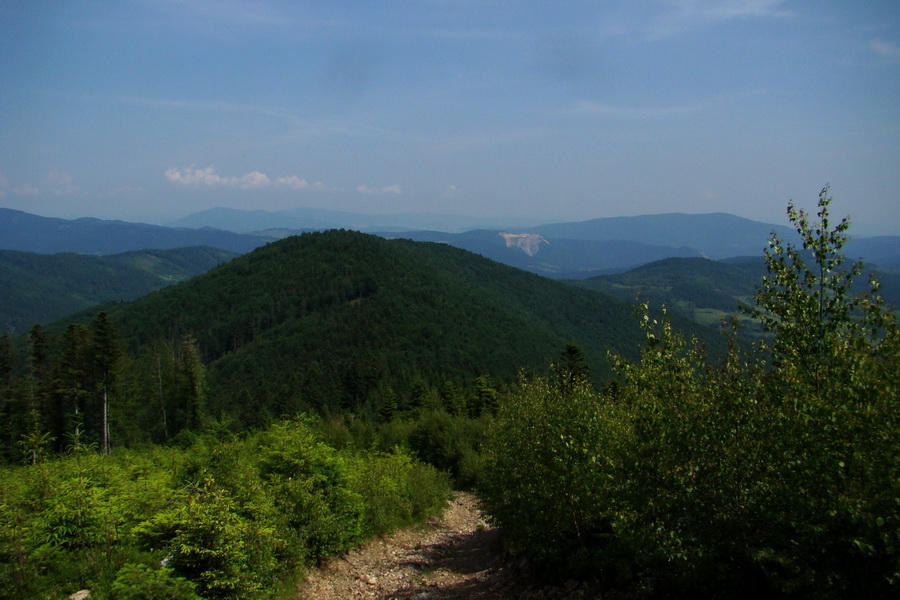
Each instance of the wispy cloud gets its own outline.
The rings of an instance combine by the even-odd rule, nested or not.
[[[35,187],[28,183],[24,183],[11,189],[11,193],[15,195],[26,196],[35,196],[41,193],[40,189]]]
[[[295,111],[280,107],[260,104],[248,104],[214,101],[196,101],[130,96],[117,96],[109,100],[113,102],[153,108],[165,108],[195,110],[206,112],[231,113],[249,113],[285,119],[292,119],[296,120],[300,118]]]
[[[48,194],[60,196],[76,194],[80,192],[81,188],[74,183],[74,179],[70,174],[56,171],[52,171],[45,176],[39,185],[34,185],[29,182],[25,182],[12,186],[5,177],[0,176],[0,198],[5,197],[7,189],[10,194],[20,196],[36,196],[44,194]]]
[[[53,171],[47,175],[44,182],[44,186],[49,189],[50,193],[57,195],[68,195],[77,193],[81,190],[79,186],[74,183],[74,179],[70,174],[61,172]]]
[[[624,106],[599,103],[587,100],[582,100],[573,107],[563,112],[578,116],[591,116],[624,119],[647,119],[660,118],[696,112],[709,106],[708,102],[694,105],[651,107]]]
[[[713,25],[737,19],[764,18],[784,18],[793,16],[792,12],[783,7],[787,0],[665,0],[659,13],[653,16],[644,29],[647,36],[652,39],[660,39],[670,37],[695,28]]]
[[[361,185],[357,186],[356,191],[362,194],[402,194],[402,189],[400,185],[394,184],[378,188],[374,188],[367,185]]]
[[[280,177],[275,180],[275,185],[297,190],[304,190],[308,189],[313,190],[324,190],[328,188],[321,182],[308,183],[310,182],[297,176],[290,176],[288,177]]]
[[[275,4],[268,2],[260,2],[244,0],[151,0],[148,4],[170,17],[187,24],[201,24],[205,27],[210,25],[239,27],[243,29],[264,27],[271,28],[276,27],[280,28],[297,25],[296,17]]]
[[[874,39],[869,44],[870,50],[880,57],[889,60],[900,60],[900,45],[879,39]]]
[[[587,99],[580,100],[567,109],[560,111],[564,114],[576,116],[601,117],[620,119],[657,119],[697,113],[726,107],[768,94],[766,89],[751,89],[745,91],[729,94],[714,95],[703,98],[698,98],[695,102],[687,104],[654,106],[620,105],[597,102]]]
[[[174,168],[167,169],[164,175],[169,182],[175,184],[194,187],[229,187],[247,190],[277,187],[299,190],[324,190],[328,188],[321,182],[311,183],[295,175],[277,178],[273,181],[268,175],[259,171],[254,171],[238,176],[224,176],[217,174],[212,166],[203,169],[192,166],[180,169]]]

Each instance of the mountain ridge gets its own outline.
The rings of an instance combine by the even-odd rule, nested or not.
[[[472,381],[481,374],[512,381],[520,370],[544,370],[568,342],[580,345],[600,378],[608,376],[607,349],[632,356],[643,340],[630,303],[519,270],[446,245],[385,238],[357,232],[332,230],[295,236],[274,242],[186,282],[157,291],[134,302],[107,308],[131,348],[147,347],[161,338],[174,339],[186,334],[195,337],[209,367],[209,380],[217,408],[243,424],[258,424],[260,418],[305,409],[328,412],[377,405],[382,391],[390,387],[409,402],[419,382]],[[712,347],[722,344],[714,332],[699,332]],[[678,325],[693,328],[686,320]]]
[[[207,246],[239,253],[243,253],[274,239],[265,237],[208,228],[199,229],[177,228],[115,220],[106,220],[89,217],[71,220],[46,217],[6,208],[0,208],[0,249],[50,254],[65,252],[100,255],[117,254],[130,251],[150,249],[169,249],[196,246]]]
[[[634,217],[616,217],[524,227],[504,227],[496,229],[474,229],[459,233],[433,230],[392,230],[375,227],[380,236],[446,243],[475,252],[503,263],[553,278],[583,278],[610,272],[619,272],[668,257],[704,257],[719,259],[741,256],[761,256],[773,231],[784,241],[796,243],[796,233],[791,228],[754,221],[726,213],[669,213]],[[42,217],[0,208],[0,248],[47,253],[70,251],[88,254],[113,254],[131,250],[205,245],[242,253],[274,240],[305,231],[338,228],[338,224],[330,221],[307,222],[307,229],[294,230],[281,223],[276,227],[250,234],[205,227],[200,229],[178,228],[87,218],[70,221]],[[848,257],[862,256],[867,262],[890,268],[900,268],[900,236],[878,236],[873,238],[855,237],[847,244]],[[257,226],[249,216],[266,212],[220,209],[245,217],[245,229]],[[509,239],[538,240],[538,235],[544,242],[510,244]],[[319,214],[346,214],[320,210]]]

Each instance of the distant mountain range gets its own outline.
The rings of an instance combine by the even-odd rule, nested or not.
[[[170,223],[171,227],[188,228],[210,227],[240,233],[250,233],[273,229],[302,231],[323,230],[339,228],[375,233],[385,231],[438,230],[448,232],[463,232],[469,230],[535,226],[539,221],[511,218],[480,218],[448,214],[428,213],[365,214],[301,207],[277,211],[247,210],[218,207],[189,215]]]
[[[462,248],[503,263],[554,278],[582,278],[624,271],[648,263],[672,257],[703,257],[715,259],[743,256],[760,257],[772,233],[789,242],[796,242],[796,234],[791,228],[758,222],[724,213],[696,214],[679,213],[596,219],[588,221],[490,229],[481,228],[462,232],[387,228],[389,223],[415,224],[414,215],[377,216],[308,209],[274,212],[237,210],[220,208],[193,214],[179,221],[179,228],[85,218],[72,220],[46,218],[8,209],[0,209],[0,248],[43,253],[68,252],[103,255],[150,248],[160,249],[202,245],[243,253],[271,241],[304,231],[340,228],[376,230],[383,237],[439,242]],[[867,263],[884,268],[900,268],[900,235],[853,239],[845,248],[849,258],[863,257]],[[423,222],[443,217],[457,222],[447,224],[449,229],[462,223],[461,218],[432,215],[418,215]]]
[[[206,246],[238,253],[244,253],[275,239],[262,235],[247,235],[224,230],[208,228],[196,229],[165,227],[147,224],[89,218],[71,220],[43,217],[12,209],[0,208],[0,249],[14,250],[47,254],[62,252],[99,255],[116,254],[129,251],[151,249],[167,249],[196,246]]]

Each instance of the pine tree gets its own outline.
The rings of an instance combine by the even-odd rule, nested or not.
[[[396,414],[398,407],[397,395],[393,388],[388,385],[382,389],[380,394],[381,400],[381,404],[379,410],[379,421],[383,423],[392,421]]]
[[[590,377],[590,367],[584,357],[582,349],[577,345],[569,343],[563,349],[557,362],[553,364],[553,370],[556,375],[558,384],[561,390],[566,393],[572,392],[577,385],[589,381]]]
[[[52,411],[48,416],[51,434],[60,442],[67,436],[76,436],[81,444],[84,424],[84,412],[91,390],[91,378],[93,370],[93,359],[91,333],[84,325],[71,324],[60,338],[58,351],[54,366]]]
[[[206,407],[206,380],[205,369],[202,363],[196,339],[189,335],[183,335],[181,342],[178,369],[180,384],[178,404],[181,416],[180,420],[184,428],[193,431],[201,430]]]
[[[101,407],[101,452],[108,454],[110,449],[109,420],[109,407],[110,397],[116,382],[117,369],[118,363],[123,354],[116,331],[106,312],[100,312],[93,320],[91,326],[92,341],[91,345],[96,391],[99,395]]]

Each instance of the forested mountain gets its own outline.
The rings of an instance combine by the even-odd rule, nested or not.
[[[11,209],[0,208],[0,249],[15,250],[48,254],[63,252],[104,255],[144,249],[168,249],[195,246],[207,246],[239,253],[246,252],[271,240],[268,236],[248,235],[206,228],[202,229],[172,228],[146,224],[88,218],[71,220],[43,217]]]
[[[396,393],[402,403],[421,402],[424,391],[445,381],[469,383],[480,376],[512,380],[519,369],[545,369],[568,342],[581,346],[599,378],[608,372],[605,355],[609,347],[630,356],[641,342],[630,304],[515,269],[445,245],[392,240],[345,230],[294,236],[268,245],[184,283],[161,290],[130,304],[109,308],[110,317],[134,352],[148,349],[162,339],[175,340],[184,335],[193,336],[209,369],[211,410],[229,412],[243,425],[303,409],[325,411],[360,408],[361,403],[376,411],[383,395]],[[718,344],[718,336],[706,331],[708,342]]]
[[[0,297],[0,330],[20,334],[36,323],[47,323],[100,303],[111,301],[129,301],[171,284],[186,280],[234,258],[235,253],[208,247],[194,247],[168,250],[144,250],[102,257],[65,253],[50,255],[0,249],[0,278],[4,283],[4,292]]]
[[[643,265],[624,273],[570,281],[575,285],[609,294],[625,300],[636,301],[639,297],[655,306],[665,304],[674,312],[699,323],[717,326],[726,315],[738,314],[740,304],[752,304],[752,298],[765,272],[765,265],[762,258],[734,259],[730,262],[716,261],[705,258],[670,258]]]
[[[575,285],[609,294],[624,300],[634,301],[641,297],[656,306],[665,304],[675,312],[698,323],[718,327],[723,318],[739,313],[740,305],[753,305],[753,297],[767,272],[764,257],[736,257],[720,261],[703,258],[670,258],[646,264],[621,274],[606,275],[571,281]],[[900,308],[900,276],[893,270],[874,269],[875,273],[881,284],[880,293],[889,305]],[[853,290],[856,294],[865,291],[868,279],[860,278]],[[865,275],[873,271],[867,268]]]

